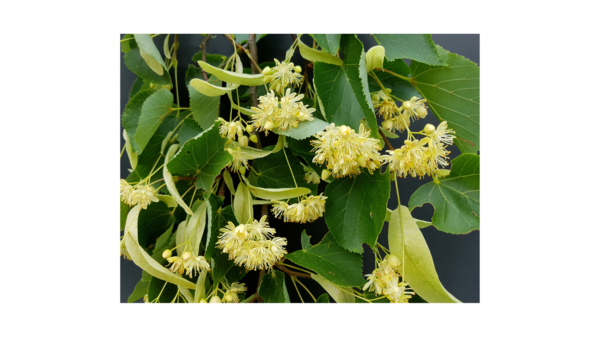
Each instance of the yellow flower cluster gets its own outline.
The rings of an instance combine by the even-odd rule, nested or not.
[[[403,102],[402,106],[398,108],[393,99],[389,98],[385,92],[380,91],[376,98],[379,98],[380,94],[382,101],[374,106],[378,113],[384,120],[381,125],[381,127],[391,132],[395,129],[401,132],[409,127],[411,123],[418,119],[426,118],[427,114],[427,109],[425,104],[428,100],[413,97],[409,100]]]
[[[378,267],[370,274],[365,275],[368,281],[363,288],[363,290],[373,291],[379,295],[383,294],[394,303],[408,303],[408,299],[412,298],[414,294],[409,287],[407,282],[400,282],[400,271],[401,263],[395,255],[387,255],[383,261],[379,262]]]
[[[178,256],[168,257],[167,260],[171,265],[170,270],[182,276],[185,270],[188,273],[186,273],[191,279],[196,273],[200,273],[202,269],[203,270],[211,270],[210,266],[204,256],[196,256],[191,252],[184,252],[180,257]]]
[[[321,164],[326,164],[327,168],[331,171],[334,178],[349,176],[358,176],[362,171],[361,167],[366,167],[371,174],[375,169],[380,168],[382,158],[378,151],[382,149],[377,139],[369,138],[369,131],[361,124],[358,134],[355,130],[343,125],[337,128],[333,122],[323,131],[319,132],[314,136],[318,139],[310,141],[314,147],[315,155],[313,162]]]
[[[285,95],[279,99],[273,91],[259,98],[259,103],[258,107],[252,107],[252,111],[257,112],[251,116],[253,125],[257,129],[266,133],[276,127],[282,130],[289,128],[294,128],[298,127],[298,123],[302,121],[313,121],[312,113],[316,110],[313,108],[308,108],[308,105],[302,104],[301,100],[304,96],[303,94],[297,95],[288,88]]]
[[[299,198],[299,202],[294,204],[289,205],[285,202],[272,200],[276,203],[273,206],[272,211],[276,218],[284,217],[284,222],[289,222],[302,223],[311,222],[323,216],[326,197],[322,195],[316,196],[304,196]]]
[[[135,188],[129,184],[125,179],[121,179],[120,184],[120,195],[121,201],[130,206],[141,205],[143,209],[147,209],[147,206],[152,202],[159,202],[159,200],[156,196],[156,192],[152,186],[139,184]]]
[[[389,156],[384,157],[384,162],[390,163],[390,170],[398,176],[406,177],[408,175],[421,178],[426,175],[434,175],[439,168],[438,166],[447,166],[449,162],[445,161],[448,157],[447,145],[452,144],[454,131],[447,129],[447,123],[444,121],[438,125],[437,130],[433,125],[429,124],[425,125],[424,133],[428,136],[419,140],[405,140],[405,144],[400,148],[393,151],[388,150]]]
[[[274,59],[276,65],[274,68],[266,67],[262,72],[264,76],[263,81],[266,82],[270,82],[269,90],[274,90],[279,93],[282,94],[285,88],[290,84],[297,87],[301,85],[303,78],[301,74],[301,67],[299,66],[294,67],[294,63],[279,62],[277,59]]]
[[[269,227],[266,221],[267,216],[263,216],[260,221],[254,220],[253,223],[243,224],[236,226],[231,222],[219,231],[223,233],[218,237],[217,248],[222,249],[223,252],[229,254],[229,260],[233,259],[236,265],[243,266],[247,269],[251,270],[262,269],[271,269],[273,265],[287,253],[284,247],[287,243],[286,238],[274,237],[275,229]]]
[[[247,289],[244,283],[242,283],[234,282],[228,289],[223,296],[223,302],[226,303],[238,303],[239,301],[238,293],[241,293],[246,291]]]
[[[236,139],[236,134],[239,140],[244,136],[244,129],[240,121],[236,121],[228,122],[219,116],[218,120],[222,122],[219,127],[220,133],[223,138],[227,138],[232,141]]]
[[[230,162],[225,166],[231,167],[233,172],[237,172],[241,170],[244,172],[248,167],[248,159],[252,159],[250,158],[245,156],[241,149],[242,148],[238,146],[234,148],[226,148],[226,150],[230,153],[233,158],[231,162]]]

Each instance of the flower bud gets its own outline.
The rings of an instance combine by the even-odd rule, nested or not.
[[[380,98],[378,94],[374,94],[373,93],[372,98],[373,103],[375,103],[379,102]]]
[[[187,262],[188,261],[192,258],[192,254],[189,252],[184,252],[182,256],[182,259]]]
[[[248,124],[246,127],[246,132],[248,133],[252,133],[254,129],[252,125]]]
[[[246,136],[242,136],[238,141],[241,147],[246,147],[248,144],[248,137]]]
[[[300,66],[296,66],[295,65],[294,70],[296,73],[300,73],[302,72],[302,68]]]
[[[212,297],[210,301],[210,303],[221,303],[221,301],[219,297],[215,295],[215,296]]]
[[[385,88],[385,92],[386,94],[390,94],[392,90],[389,88]]]
[[[331,171],[327,169],[324,169],[321,174],[321,179],[323,180],[327,180],[331,174]]]
[[[202,299],[198,302],[201,303],[209,303],[205,300],[207,299]]]
[[[358,163],[361,167],[365,167],[366,165],[366,158],[363,156],[361,155],[357,157],[357,161]]]
[[[393,269],[397,269],[400,268],[401,264],[400,260],[395,255],[391,254],[386,257],[386,258],[389,264]]]
[[[425,128],[424,126],[424,131],[427,135],[431,136],[436,130],[436,128],[431,124],[426,124]]]
[[[246,171],[246,168],[243,166],[242,165],[239,169],[239,172],[243,175],[245,175]]]
[[[411,102],[407,100],[408,101],[404,101],[402,105],[402,108],[408,110],[412,108],[412,104]]]
[[[391,130],[393,127],[393,121],[390,119],[387,120],[382,123],[382,127],[387,130]]]
[[[226,296],[225,294],[224,300],[228,302],[229,302],[233,301],[233,297],[229,294],[227,294]]]
[[[272,130],[274,127],[274,123],[272,121],[268,121],[265,125],[264,128],[267,130]]]
[[[339,131],[341,135],[348,136],[350,133],[350,128],[344,125],[340,127]]]
[[[163,251],[162,256],[165,259],[169,258],[170,256],[171,258],[172,252],[172,251],[168,249],[167,249]]]
[[[263,69],[262,74],[266,76],[269,74],[270,74],[271,70],[271,68],[267,66],[267,67]]]
[[[369,163],[369,168],[372,170],[374,170],[378,167],[377,166],[374,162],[370,162],[372,163]]]
[[[258,139],[256,135],[254,134],[250,136],[250,139],[253,143],[257,143],[258,141]]]

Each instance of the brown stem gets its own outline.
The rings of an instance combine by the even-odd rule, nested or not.
[[[384,141],[389,149],[393,151],[395,150],[393,146],[392,146],[387,138],[382,131],[382,130],[378,128],[378,130],[380,134],[383,138]]]
[[[237,49],[238,49],[246,54],[250,60],[253,65],[260,71],[262,71],[261,69],[255,61],[250,54],[250,52],[241,45],[235,41],[231,35],[232,34],[223,34],[228,40],[234,43],[235,43]]]
[[[260,297],[258,293],[259,293],[260,286],[262,282],[263,277],[265,273],[265,271],[264,270],[260,270],[259,273],[259,277],[257,286],[256,291],[254,295],[259,303],[264,303],[264,300]]]
[[[294,271],[291,270],[283,266],[278,263],[276,263],[275,266],[285,273],[292,276],[307,278],[312,279],[311,275]]]
[[[217,195],[223,199],[224,199],[225,193],[225,188],[226,184],[224,179],[223,182],[222,182],[219,190]]]
[[[295,41],[296,39],[296,35],[294,34],[290,34],[293,40]]]
[[[202,50],[202,61],[205,62],[206,62],[206,48],[207,44],[210,39],[212,34],[206,34],[206,36],[202,43],[201,43],[200,47]],[[205,81],[208,81],[208,77],[206,72],[203,70],[202,69],[203,76]]]

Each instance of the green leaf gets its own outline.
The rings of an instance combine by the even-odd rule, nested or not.
[[[160,256],[162,259],[162,252],[168,247],[170,242],[173,235],[173,229],[175,220],[173,217],[171,222],[174,223],[157,239],[156,244],[152,252],[152,256],[156,259],[155,255],[156,256]],[[163,262],[158,260],[157,260],[159,262]]]
[[[151,38],[150,34],[134,34],[135,40],[140,50],[144,52],[150,56],[155,62],[159,64],[166,69],[166,66],[159,51]],[[162,75],[162,72],[156,72],[160,75]]]
[[[128,298],[128,303],[133,303],[138,300],[144,297],[148,292],[149,282],[144,280],[140,280],[136,285],[132,293]]]
[[[342,38],[342,50],[345,55],[344,65],[340,67],[319,62],[314,64],[314,82],[322,108],[328,122],[338,125],[347,125],[358,132],[361,119],[366,118],[371,131],[371,138],[378,139],[377,122],[368,88],[365,55],[362,43],[353,35],[344,34]]]
[[[210,96],[201,93],[189,83],[194,80],[193,76],[198,75],[199,69],[190,65],[186,73],[186,79],[188,89],[190,96],[190,105],[194,118],[203,129],[208,129],[215,121],[219,116],[220,97]],[[222,82],[213,76],[210,76],[208,83],[217,87],[221,87]]]
[[[126,248],[135,264],[149,274],[153,276],[186,288],[194,289],[195,285],[182,277],[171,272],[155,260],[149,255],[144,250],[138,243],[138,221],[141,205],[137,205],[131,209],[128,215],[125,231],[124,240]]]
[[[163,88],[154,93],[146,99],[142,106],[142,111],[139,120],[138,127],[136,131],[134,139],[138,145],[140,150],[139,154],[141,154],[150,140],[165,118],[172,112],[173,96],[169,90]]]
[[[171,160],[167,165],[168,169],[171,174],[177,174],[181,176],[188,176],[192,175],[197,176],[196,183],[196,187],[209,191],[214,180],[219,173],[233,158],[224,148],[227,139],[220,137],[219,130],[220,122],[217,121],[212,127],[204,131],[196,137],[191,139],[185,143],[181,149]]]
[[[195,78],[190,81],[189,86],[201,94],[208,97],[219,97],[230,92],[238,87],[240,85],[234,85],[226,87],[222,87],[219,85],[215,85],[200,79]]]
[[[189,242],[192,249],[193,255],[198,255],[201,241],[206,225],[207,213],[210,212],[210,207],[207,207],[207,202],[203,200],[194,211],[193,215],[191,216],[186,224],[185,233],[185,237],[184,241]],[[213,219],[209,214],[208,219]]]
[[[259,295],[264,299],[265,303],[290,303],[289,295],[285,283],[285,274],[279,271],[274,270],[270,273],[264,274],[259,290]]]
[[[171,194],[177,203],[185,210],[187,214],[193,215],[192,211],[182,198],[177,189],[172,176],[168,169],[166,164],[163,168],[163,177],[168,190]],[[173,144],[169,149],[165,158],[165,162],[169,162],[179,147],[179,144]]]
[[[309,47],[305,45],[302,41],[298,40],[298,46],[301,56],[305,59],[309,61],[317,62],[321,62],[338,66],[343,66],[343,61],[339,57],[331,55],[331,54],[326,52],[317,50]]]
[[[170,211],[170,210],[166,204],[162,202],[153,202],[139,215],[138,228],[138,241],[140,246],[146,248],[155,243],[156,238],[165,232],[170,226],[170,220],[173,216]]]
[[[134,43],[130,43],[131,49],[129,52],[124,55],[124,61],[127,68],[140,77],[149,83],[153,83],[161,85],[166,85],[168,86],[172,85],[171,78],[168,71],[164,71],[163,75],[159,75],[151,69],[141,56],[140,50],[135,42]]]
[[[299,250],[287,255],[286,258],[303,267],[313,270],[327,280],[337,285],[344,287],[359,287],[364,285],[365,281],[362,275],[362,259],[360,254],[350,252],[340,247],[332,238],[326,238],[332,233],[328,233],[324,241],[307,249]]]
[[[217,250],[213,256],[212,274],[213,272],[213,284],[218,284],[228,272],[234,265],[234,260],[229,260],[228,254],[218,251]]]
[[[479,229],[479,156],[472,154],[463,154],[452,160],[452,165],[451,172],[447,177],[439,179],[439,183],[433,182],[428,183],[422,186],[414,192],[409,201],[409,207],[411,211],[416,207],[420,207],[425,203],[429,203],[433,205],[434,209],[434,214],[432,219],[432,223],[438,230],[449,233],[456,234],[465,234],[477,229]]]
[[[314,121],[305,121],[299,122],[298,127],[296,128],[291,127],[285,130],[275,129],[272,131],[278,134],[286,136],[299,140],[305,139],[316,134],[326,128],[330,124],[318,118],[313,117]]]
[[[166,282],[158,278],[152,277],[149,283],[148,292],[148,301],[151,303],[168,303],[172,302],[176,295],[178,290],[177,286],[171,283]]]
[[[225,227],[229,221],[235,224],[236,226],[239,224],[236,220],[232,207],[229,205],[225,207],[212,212],[212,220],[211,225],[207,231],[206,242],[205,259],[211,259],[218,251],[216,248],[216,243],[220,234],[220,229]]]
[[[402,227],[405,235],[404,264],[404,269],[405,279],[416,293],[425,300],[430,303],[459,303],[461,302],[457,299],[444,288],[440,281],[434,266],[433,260],[427,244],[420,230],[406,207],[402,206],[402,217],[401,222],[398,209],[394,210],[390,219],[388,237],[390,252],[401,260],[403,255],[402,246]]]
[[[253,86],[258,86],[263,85],[263,81],[264,75],[258,74],[253,75],[228,71],[213,66],[207,63],[202,61],[198,61],[200,67],[208,73],[214,75],[219,79],[226,82],[240,85]]]
[[[384,86],[392,90],[391,94],[394,96],[403,100],[408,100],[414,96],[415,97],[421,98],[421,96],[417,90],[410,83],[387,72],[374,70],[374,72],[377,77]],[[383,69],[385,69],[406,77],[410,77],[410,69],[402,59],[398,59],[392,62],[385,59]],[[368,80],[370,92],[377,92],[382,89],[373,77],[369,76]]]
[[[177,140],[182,144],[195,137],[199,135],[203,130],[198,124],[197,122],[191,119],[185,119],[177,135]]]
[[[227,279],[230,284],[236,282],[237,282],[243,278],[247,273],[245,268],[241,266],[238,266],[234,265],[234,266],[230,268],[225,277]]]
[[[316,303],[330,303],[329,297],[328,294],[321,294],[317,299]]]
[[[134,137],[136,133],[138,126],[140,116],[142,112],[142,107],[145,101],[157,91],[149,88],[148,90],[141,91],[132,97],[127,104],[123,112],[122,117],[122,124],[127,133],[129,139],[132,147],[137,154],[141,153],[140,148],[136,142]]]
[[[256,159],[253,164],[253,168],[257,173],[252,172],[248,178],[249,182],[256,187],[265,188],[296,188],[296,182],[298,187],[310,189],[308,192],[302,194],[310,193],[317,194],[317,185],[309,184],[304,180],[304,169],[298,158],[291,154],[288,148],[285,154],[283,150],[272,154],[264,158]],[[286,154],[290,164],[289,168],[286,158]],[[293,174],[290,172],[290,166]]]
[[[312,247],[310,243],[310,235],[309,237],[306,233],[306,230],[303,230],[302,234],[301,232],[301,245],[303,250],[310,249],[308,248]]]
[[[341,287],[334,284],[330,282],[321,276],[315,274],[311,274],[312,279],[319,283],[336,302],[337,303],[354,303],[356,298],[352,295],[353,291],[351,287]],[[321,299],[319,298],[317,302]]]
[[[416,62],[411,63],[412,80],[414,85],[423,97],[427,99],[429,107],[436,117],[441,121],[445,120],[456,133],[455,143],[462,153],[472,153],[476,154],[479,150],[480,104],[479,74],[480,70],[476,64],[459,55],[450,53],[438,46],[438,51],[443,60],[448,63],[448,67],[432,67],[422,63]]]
[[[443,66],[447,65],[443,59],[441,59],[437,52],[433,41],[430,34],[375,34],[374,36],[377,42],[385,48],[387,58],[392,61],[401,58],[405,58],[432,65]]]
[[[252,200],[252,196],[247,186],[243,182],[239,182],[237,190],[235,194],[233,205],[235,215],[239,223],[243,223],[244,224],[252,222],[254,218],[253,211]]]
[[[130,99],[134,96],[139,92],[140,92],[146,83],[141,77],[137,77],[133,84],[131,90],[130,88],[129,97]],[[149,89],[149,85],[146,85],[147,88],[144,89]]]
[[[122,231],[124,230],[127,217],[127,215],[131,207],[130,207],[126,204],[124,202],[120,201],[120,231]]]
[[[372,247],[376,245],[377,239],[382,229],[386,213],[386,207],[390,194],[390,176],[388,172],[382,174],[376,170],[373,175],[364,172],[355,178],[349,177],[335,180],[326,186],[325,195],[328,199],[325,204],[325,221],[337,243],[350,251],[362,253],[362,244],[367,243]]]
[[[125,41],[120,42],[121,44],[121,51],[126,54],[130,51],[130,44],[129,40],[133,38],[133,34],[125,34],[122,39],[123,40],[127,40]]]
[[[316,41],[319,46],[324,50],[333,55],[336,54],[340,46],[340,41],[342,34],[310,34]]]

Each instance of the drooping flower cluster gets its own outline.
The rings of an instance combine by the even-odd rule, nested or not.
[[[381,148],[378,139],[369,138],[369,133],[361,123],[358,134],[354,130],[344,125],[337,127],[332,123],[323,131],[319,132],[314,136],[318,139],[310,141],[314,147],[315,155],[313,162],[321,164],[325,163],[327,167],[331,171],[334,178],[349,176],[357,176],[362,172],[361,168],[366,167],[371,173],[381,165],[382,156],[378,152]]]
[[[229,259],[234,261],[236,265],[243,266],[247,269],[252,270],[261,269],[266,270],[271,269],[273,265],[287,253],[284,247],[287,243],[286,238],[274,237],[275,229],[269,227],[266,221],[267,216],[263,216],[260,221],[254,220],[253,223],[243,224],[236,226],[231,222],[219,231],[223,233],[218,237],[217,248],[222,249],[223,252],[229,254]]]
[[[242,283],[234,282],[228,289],[223,296],[223,302],[226,303],[238,303],[239,301],[238,293],[241,293],[246,291],[247,289],[244,283]]]
[[[408,176],[423,178],[426,174],[432,176],[436,173],[440,166],[447,166],[449,162],[445,161],[448,157],[447,145],[452,144],[454,136],[451,134],[455,132],[447,128],[447,122],[444,121],[438,125],[437,129],[431,124],[426,125],[424,131],[427,137],[417,140],[405,140],[405,144],[400,148],[393,151],[388,150],[389,156],[385,157],[384,161],[390,163],[390,170],[396,173],[397,176],[405,177]]]
[[[407,282],[400,282],[400,277],[401,261],[394,255],[387,255],[383,261],[379,262],[378,267],[370,274],[365,275],[368,281],[363,288],[363,290],[373,291],[379,295],[383,294],[394,303],[408,303],[408,300],[416,293],[412,292]]]
[[[382,98],[380,103],[373,105],[377,112],[384,120],[381,125],[381,127],[393,133],[395,129],[401,132],[410,126],[411,122],[414,122],[415,120],[425,118],[427,115],[427,109],[425,104],[428,100],[412,97],[410,100],[404,101],[401,107],[397,107],[393,99],[389,98],[385,92],[380,91],[378,95],[374,95],[376,99]]]
[[[169,269],[177,274],[181,275],[185,272],[191,278],[197,273],[199,273],[203,270],[211,270],[210,266],[204,256],[196,256],[191,252],[185,252],[180,256],[176,256],[168,257],[167,260],[171,266]],[[171,254],[164,254],[168,252],[166,250],[163,254],[163,257]]]
[[[147,209],[147,206],[152,202],[159,202],[159,200],[156,196],[156,192],[152,186],[143,184],[138,184],[135,188],[129,184],[125,179],[121,179],[120,184],[120,195],[121,201],[130,206],[141,205],[143,209]]]
[[[311,222],[323,216],[326,197],[322,195],[316,196],[304,196],[299,198],[299,202],[294,204],[288,205],[286,202],[273,200],[274,204],[272,210],[276,218],[284,217],[284,222],[289,222],[302,223]]]
[[[248,166],[248,161],[249,157],[245,156],[243,152],[242,151],[241,147],[238,146],[234,148],[226,148],[226,149],[231,155],[233,157],[231,162],[230,162],[225,166],[231,167],[233,172],[243,171],[244,173]]]
[[[290,85],[297,87],[302,83],[303,77],[300,73],[302,71],[300,66],[294,66],[294,63],[280,62],[276,59],[274,59],[276,65],[274,68],[266,67],[262,72],[265,76],[263,79],[264,82],[270,82],[269,90],[274,90],[282,95],[287,86]]]
[[[219,127],[220,133],[222,137],[227,138],[232,141],[236,139],[236,135],[240,140],[244,135],[244,129],[240,121],[236,121],[228,122],[219,116],[218,120],[222,122]]]
[[[285,95],[279,99],[273,91],[259,98],[259,103],[258,107],[252,107],[252,111],[257,112],[251,116],[253,125],[257,129],[266,133],[276,127],[282,130],[298,127],[298,123],[304,121],[313,121],[312,113],[316,110],[314,108],[310,108],[302,103],[301,100],[304,96],[303,94],[297,95],[288,88]]]

